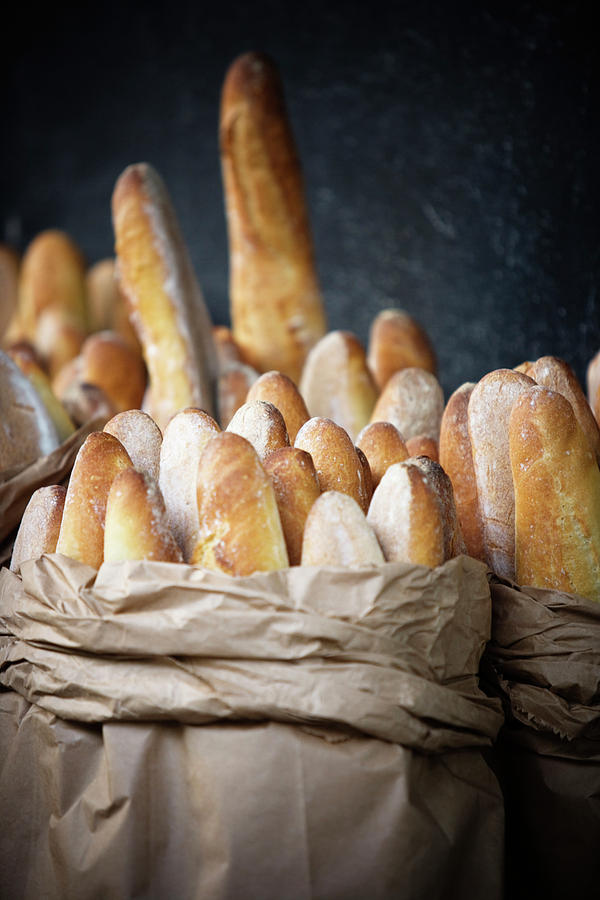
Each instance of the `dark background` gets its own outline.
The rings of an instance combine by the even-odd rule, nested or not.
[[[23,8],[3,37],[0,237],[22,250],[41,228],[62,227],[79,243],[90,263],[113,252],[109,201],[116,178],[127,164],[147,159],[159,170],[170,190],[214,322],[228,322],[227,243],[218,147],[219,93],[228,64],[249,48],[269,52],[280,70],[304,173],[318,266],[331,328],[351,329],[366,343],[370,321],[385,306],[403,307],[423,324],[435,345],[445,393],[496,368],[551,353],[569,360],[582,380],[588,360],[600,348],[599,285],[600,266],[597,183],[599,98],[592,3],[398,3],[393,7],[377,4],[259,2],[242,5],[173,2],[151,5],[135,3]]]

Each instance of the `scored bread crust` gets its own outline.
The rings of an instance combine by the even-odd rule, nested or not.
[[[468,431],[471,444],[479,510],[481,516],[484,560],[495,573],[502,577],[515,580],[514,493],[509,451],[509,420],[512,407],[516,400],[534,384],[533,380],[523,373],[508,369],[498,369],[486,374],[473,388],[468,404]]]
[[[184,408],[193,406],[214,414],[214,380],[217,368],[211,321],[166,187],[157,172],[147,163],[128,166],[117,180],[112,197],[112,212],[120,285],[128,304],[130,317],[141,344],[150,382],[152,406],[149,412],[162,429],[172,415]]]
[[[129,467],[119,473],[112,482],[107,499],[104,538],[104,562],[144,559],[167,562],[183,562],[183,556],[175,538],[168,525],[164,501],[156,481],[149,474]]]
[[[477,489],[471,444],[468,429],[468,405],[475,383],[466,382],[455,390],[448,400],[442,418],[439,445],[439,461],[452,482],[457,512],[467,552],[471,557],[484,561],[485,557],[483,545],[483,529],[477,494]]]
[[[223,431],[212,438],[205,446],[198,464],[197,500],[199,524],[198,539],[191,558],[192,564],[237,576],[248,575],[256,571],[269,571],[288,567],[288,558],[284,536],[273,486],[252,445],[243,437],[232,432]]]
[[[239,56],[229,67],[223,84],[220,114],[220,145],[229,246],[231,322],[234,336],[247,362],[260,372],[277,369],[298,382],[303,363],[310,348],[326,331],[325,314],[316,271],[300,166],[285,106],[282,84],[276,67],[265,55],[251,52]]]
[[[594,454],[568,400],[558,392],[536,385],[523,393],[514,403],[509,422],[510,457],[515,495],[515,529],[516,581],[521,584],[575,593],[600,602],[600,474]]]
[[[320,495],[320,488],[316,471],[310,454],[298,448],[290,446],[273,451],[264,461],[264,467],[272,482],[276,498],[287,548],[290,565],[298,565],[301,561],[303,534],[307,517],[314,502]]]
[[[124,469],[132,466],[130,458],[122,444],[114,436],[104,432],[92,432],[86,439],[77,454],[68,484],[59,536],[56,548],[57,552],[95,568],[100,568],[104,555],[104,531],[107,500],[112,481]]]

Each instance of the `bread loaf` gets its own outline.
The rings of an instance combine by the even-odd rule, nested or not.
[[[378,390],[382,391],[390,377],[398,371],[405,368],[420,368],[437,375],[437,360],[433,346],[427,334],[420,324],[408,313],[399,309],[384,309],[377,314],[371,324],[369,334],[367,360]]]
[[[127,167],[117,180],[112,199],[112,210],[120,284],[128,304],[129,315],[141,344],[151,387],[152,409],[146,409],[162,430],[173,414],[187,407],[199,407],[212,415],[214,411],[213,383],[216,376],[216,358],[210,318],[185,245],[166,187],[157,172],[147,164],[141,163]]]
[[[294,442],[298,431],[309,418],[309,414],[302,395],[292,380],[282,373],[273,370],[260,375],[248,390],[247,401],[251,402],[260,400],[272,403],[281,413],[284,419],[290,443]]]
[[[306,452],[298,448],[290,446],[273,451],[264,461],[264,467],[273,485],[282,526],[290,565],[298,565],[301,561],[303,535],[307,516],[314,502],[320,494],[319,482],[311,456]]]
[[[302,565],[315,566],[354,567],[373,565],[381,565],[384,561],[383,554],[376,537],[363,512],[355,500],[346,494],[335,491],[326,491],[316,500],[307,517],[302,548]]]
[[[543,356],[532,363],[526,374],[538,384],[561,394],[570,402],[576,417],[582,429],[587,436],[596,458],[600,463],[600,428],[586,397],[585,393],[577,378],[573,369],[566,361],[554,356]]]
[[[276,369],[289,376],[297,385],[307,352],[326,331],[325,315],[317,277],[299,162],[285,107],[282,85],[275,64],[261,53],[245,53],[231,63],[223,85],[220,115],[220,144],[229,245],[231,318],[234,337],[241,348],[246,361],[260,372]]]
[[[43,401],[31,382],[7,354],[0,350],[0,472],[6,472],[17,467],[22,468],[54,450],[60,443],[56,427]]]
[[[402,461],[409,457],[407,447],[398,429],[391,422],[377,422],[369,424],[363,428],[357,438],[356,444],[364,453],[369,463],[373,481],[373,487],[376,488],[388,467],[394,463]]]
[[[424,435],[438,440],[444,401],[443,391],[436,377],[426,370],[412,367],[400,370],[390,377],[376,403],[370,421],[387,421],[392,423],[401,433],[405,441],[417,435]]]
[[[85,279],[90,327],[91,332],[111,331],[117,333],[141,353],[141,348],[134,329],[130,321],[124,296],[120,289],[117,268],[115,258],[110,257],[98,261],[87,270]]]
[[[438,441],[433,437],[426,435],[414,435],[406,441],[407,454],[411,457],[426,456],[435,461],[439,461],[439,450]]]
[[[95,568],[100,568],[104,555],[104,531],[107,499],[112,482],[119,473],[132,465],[126,450],[116,438],[105,432],[93,432],[86,438],[77,455],[68,485],[59,535],[56,548],[57,552]]]
[[[288,559],[284,537],[272,483],[251,444],[244,438],[232,432],[223,431],[212,438],[202,452],[198,466],[198,513],[200,525],[197,542],[191,557],[192,564],[238,576],[287,567]]]
[[[409,459],[402,462],[394,463],[387,469],[373,495],[367,516],[367,520],[373,529],[381,547],[386,561],[403,562],[433,567],[443,564],[445,560],[445,543],[444,526],[438,494],[421,468]]]
[[[78,427],[96,419],[98,429],[113,417],[117,412],[113,404],[104,391],[97,385],[90,384],[78,379],[74,379],[61,388],[60,400],[74,424]]]
[[[158,426],[149,415],[138,409],[131,409],[119,413],[112,417],[104,426],[103,430],[117,438],[125,448],[135,468],[151,477],[157,483],[159,479],[161,444],[162,446],[162,434]]]
[[[53,392],[50,380],[47,374],[39,364],[29,348],[22,345],[14,345],[8,351],[9,355],[32,384],[43,402],[55,426],[59,442],[61,443],[69,437],[75,430],[75,426],[63,405]]]
[[[10,565],[11,571],[18,572],[22,563],[30,559],[36,559],[46,553],[55,553],[61,524],[66,492],[66,488],[62,485],[52,485],[38,488],[32,495],[23,513],[13,548]]]
[[[329,418],[346,429],[353,441],[369,421],[377,398],[377,390],[367,365],[365,352],[358,338],[349,331],[330,331],[314,345],[306,360],[300,382],[300,391],[311,416]]]
[[[258,373],[253,367],[241,362],[231,362],[223,368],[218,377],[217,388],[217,402],[219,423],[224,430],[226,428],[237,411],[246,401],[250,389],[258,377]]]
[[[535,383],[527,375],[508,369],[498,369],[486,374],[473,388],[468,405],[468,429],[471,446],[479,509],[481,516],[484,560],[492,570],[502,577],[515,580],[514,489],[510,462],[508,425],[512,407],[516,400]]]
[[[452,482],[457,513],[467,553],[474,558],[485,561],[482,518],[479,507],[471,444],[468,429],[468,403],[475,384],[471,382],[466,382],[455,390],[448,400],[443,414],[440,431],[439,450],[439,461]]]
[[[298,432],[294,446],[306,451],[311,455],[319,481],[321,492],[333,490],[349,494],[360,506],[364,496],[363,481],[364,477],[362,465],[352,441],[345,429],[326,417],[313,417],[306,422]]]
[[[282,414],[273,404],[260,400],[244,403],[236,412],[227,426],[227,430],[246,438],[252,445],[262,462],[271,453],[276,450],[290,445],[287,431]]]
[[[183,553],[184,561],[189,562],[197,540],[199,523],[198,519],[197,492],[198,464],[202,451],[210,439],[221,431],[214,419],[205,412],[194,408],[186,408],[175,415],[167,424],[164,430],[160,453],[159,474],[159,484],[166,506],[168,523]]]
[[[183,562],[182,553],[168,525],[165,507],[162,495],[155,480],[149,474],[127,467],[114,478],[108,494],[104,535],[104,562],[144,559],[167,562]]]
[[[600,602],[600,472],[587,438],[568,400],[557,392],[535,385],[523,392],[513,405],[509,422],[510,459],[515,495],[515,531],[516,579],[518,583],[578,594]]]
[[[444,539],[444,561],[466,553],[466,549],[457,513],[452,483],[448,475],[439,463],[426,455],[411,458],[411,463],[419,467],[437,494],[440,504],[442,519]]]
[[[213,325],[213,337],[216,355],[218,373],[222,372],[232,363],[242,363],[244,362],[240,348],[236,341],[230,328],[224,325]]]

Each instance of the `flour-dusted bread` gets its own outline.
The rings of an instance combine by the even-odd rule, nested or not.
[[[484,560],[492,570],[502,577],[515,579],[514,491],[509,452],[509,421],[512,408],[517,399],[534,384],[533,380],[523,373],[508,369],[499,369],[487,373],[473,388],[468,404],[467,415],[479,509],[481,517]]]
[[[569,401],[559,393],[535,384],[523,392],[513,405],[509,421],[510,460],[515,493],[515,575],[518,583],[579,594],[595,601],[600,601],[600,471],[586,434],[580,424]]]
[[[47,408],[33,384],[6,353],[0,351],[0,472],[5,472],[32,463],[38,458],[52,452],[60,443],[57,429]]]
[[[226,429],[238,409],[246,402],[250,388],[260,375],[253,367],[241,362],[230,362],[220,371],[217,381],[217,397],[218,419],[221,429]]]
[[[36,356],[31,347],[26,344],[15,344],[7,350],[8,354],[30,381],[42,400],[53,422],[57,432],[58,438],[61,443],[69,437],[75,430],[75,426],[64,406],[53,391],[49,376],[37,360]]]
[[[126,167],[117,180],[112,197],[112,214],[120,285],[128,304],[129,315],[141,344],[150,382],[152,407],[146,410],[162,429],[174,414],[187,407],[197,407],[214,414],[214,380],[218,374],[211,321],[166,186],[156,170],[144,162]]]
[[[197,497],[199,526],[198,537],[191,559],[192,564],[236,576],[249,575],[256,571],[271,571],[288,566],[288,556],[276,498],[272,483],[250,442],[233,432],[223,431],[212,438],[206,445],[199,459]]]
[[[409,457],[407,446],[400,432],[392,423],[379,421],[370,423],[362,429],[356,440],[356,446],[363,451],[369,463],[373,482],[373,488],[376,488],[388,467],[394,463],[403,461]]]
[[[302,548],[302,565],[314,566],[355,567],[383,564],[384,560],[383,553],[373,530],[359,505],[349,495],[335,491],[328,491],[321,494],[312,507],[307,518]]]
[[[428,435],[415,435],[407,439],[406,446],[408,453],[410,457],[426,456],[435,461],[439,461],[439,445],[436,439]]]
[[[66,492],[66,488],[62,485],[52,485],[38,488],[32,495],[24,511],[17,533],[11,556],[10,567],[12,571],[18,572],[22,563],[27,560],[39,558],[42,554],[55,552],[61,524]]]
[[[247,398],[248,402],[260,400],[272,403],[281,413],[284,419],[290,442],[293,443],[300,428],[309,419],[309,414],[303,398],[295,383],[285,374],[273,370],[264,373],[257,378],[248,391]]]
[[[371,324],[367,349],[367,361],[377,386],[381,392],[391,376],[401,369],[414,367],[423,369],[437,375],[437,359],[432,343],[423,327],[409,314],[404,310],[389,308],[381,311],[376,315]]]
[[[246,362],[262,373],[274,369],[289,375],[297,384],[307,352],[326,331],[325,313],[317,276],[299,161],[285,106],[283,87],[275,63],[262,54],[250,52],[237,57],[229,67],[223,85],[220,114],[220,144],[229,245],[231,318],[234,337],[241,348]]]
[[[109,491],[107,500],[104,535],[104,562],[113,562],[128,560],[150,560],[168,562],[183,562],[183,557],[180,548],[168,524],[164,501],[156,481],[148,474],[132,467],[125,469],[114,478]]]
[[[271,403],[260,400],[245,402],[236,412],[227,426],[227,431],[233,432],[246,438],[253,446],[261,461],[265,460],[269,454],[276,450],[290,445],[289,438],[284,419],[278,408]]]
[[[92,432],[78,451],[68,484],[60,530],[56,548],[56,552],[98,569],[104,560],[104,531],[107,499],[112,482],[121,471],[132,466],[131,460],[122,444],[112,435],[102,432]]]
[[[328,333],[317,342],[308,355],[302,373],[299,388],[311,416],[330,418],[345,429],[353,440],[369,421],[377,398],[378,392],[367,364],[365,350],[357,337],[349,331],[337,330]]]
[[[159,477],[161,447],[162,443],[162,434],[159,427],[148,414],[138,409],[130,409],[119,413],[112,417],[104,426],[104,431],[111,434],[119,440],[126,449],[135,468],[147,474],[158,483]]]
[[[455,390],[449,398],[444,411],[441,424],[439,446],[439,461],[452,483],[458,517],[468,555],[484,562],[483,533],[482,517],[479,507],[471,443],[468,430],[468,405],[475,383],[465,382]]]
[[[444,559],[448,560],[466,553],[466,549],[457,513],[452,483],[448,475],[438,462],[425,455],[411,458],[411,463],[419,467],[437,494],[440,502],[444,536]]]
[[[187,408],[174,415],[164,429],[160,452],[159,473],[159,484],[166,506],[168,522],[183,553],[185,562],[189,562],[197,540],[199,523],[198,519],[197,492],[198,465],[201,454],[209,440],[220,432],[219,424],[207,413],[195,408]]]
[[[289,558],[290,565],[297,565],[301,563],[302,543],[306,519],[314,502],[320,495],[320,487],[316,471],[310,454],[296,447],[288,446],[274,451],[264,461],[264,467],[271,480],[274,489]]]
[[[386,561],[397,561],[433,567],[443,564],[445,560],[445,538],[443,517],[438,494],[420,467],[409,459],[392,465],[386,471],[373,495],[367,516],[367,520],[375,532]]]
[[[359,458],[352,440],[345,429],[327,417],[312,417],[302,426],[296,437],[295,446],[309,453],[313,460],[322,492],[333,490],[349,494],[360,506],[363,501],[364,495],[363,482],[364,478],[363,465]]]
[[[389,378],[376,403],[370,421],[387,421],[392,423],[401,433],[405,441],[417,435],[424,435],[434,438],[437,442],[444,406],[443,390],[435,375],[421,368],[410,367],[400,370]]]

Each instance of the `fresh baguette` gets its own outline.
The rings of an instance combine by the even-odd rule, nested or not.
[[[117,438],[126,449],[134,467],[138,470],[150,476],[157,483],[159,479],[162,434],[158,426],[148,414],[138,409],[130,409],[121,412],[112,417],[104,426],[103,430]]]
[[[325,314],[317,277],[299,162],[286,110],[281,79],[274,63],[262,54],[251,52],[236,58],[227,71],[222,90],[220,117],[220,143],[230,260],[230,303],[233,334],[247,362],[261,373],[274,369],[288,375],[297,385],[307,352],[326,331]]]
[[[46,406],[33,384],[6,352],[0,351],[0,472],[4,472],[28,465],[40,457],[48,454],[59,446],[60,441],[56,427]]]
[[[272,482],[276,498],[287,549],[290,565],[298,565],[301,561],[303,535],[307,517],[314,502],[320,495],[320,487],[316,471],[310,454],[296,447],[288,446],[274,451],[264,461],[264,467]]]
[[[260,400],[254,400],[243,404],[236,412],[229,423],[226,430],[235,433],[244,437],[251,443],[262,463],[273,451],[290,445],[289,438],[284,419],[278,408],[271,403]]]
[[[297,435],[294,446],[306,451],[311,455],[317,474],[321,491],[333,490],[348,494],[360,505],[364,502],[364,478],[363,467],[351,438],[343,427],[326,417],[312,417],[302,426]]]
[[[403,310],[390,308],[380,311],[371,323],[367,348],[367,360],[375,382],[379,391],[383,390],[390,377],[400,370],[406,368],[421,368],[437,376],[437,361],[435,352],[429,337],[423,328],[413,317]]]
[[[435,375],[421,368],[410,367],[398,371],[389,378],[375,405],[370,421],[387,421],[395,425],[406,441],[415,436],[422,435],[433,437],[437,442],[444,406],[444,397],[442,388]]]
[[[284,419],[290,442],[292,445],[299,430],[308,419],[309,415],[304,399],[293,381],[283,373],[272,370],[259,376],[249,389],[246,400],[250,402],[260,400],[272,403],[281,413]]]
[[[326,491],[315,501],[307,517],[302,547],[301,565],[314,566],[328,566],[354,568],[364,566],[384,564],[383,553],[373,530],[359,505],[349,495],[335,491]]]
[[[398,430],[392,423],[379,421],[370,423],[363,428],[357,437],[356,446],[363,451],[369,463],[374,489],[376,488],[388,467],[394,463],[403,461],[409,457],[407,446],[402,436]]]
[[[18,529],[11,556],[10,567],[11,571],[18,572],[22,563],[27,560],[38,558],[46,553],[55,553],[62,519],[66,490],[63,485],[52,485],[38,488],[32,495],[25,509]]]

